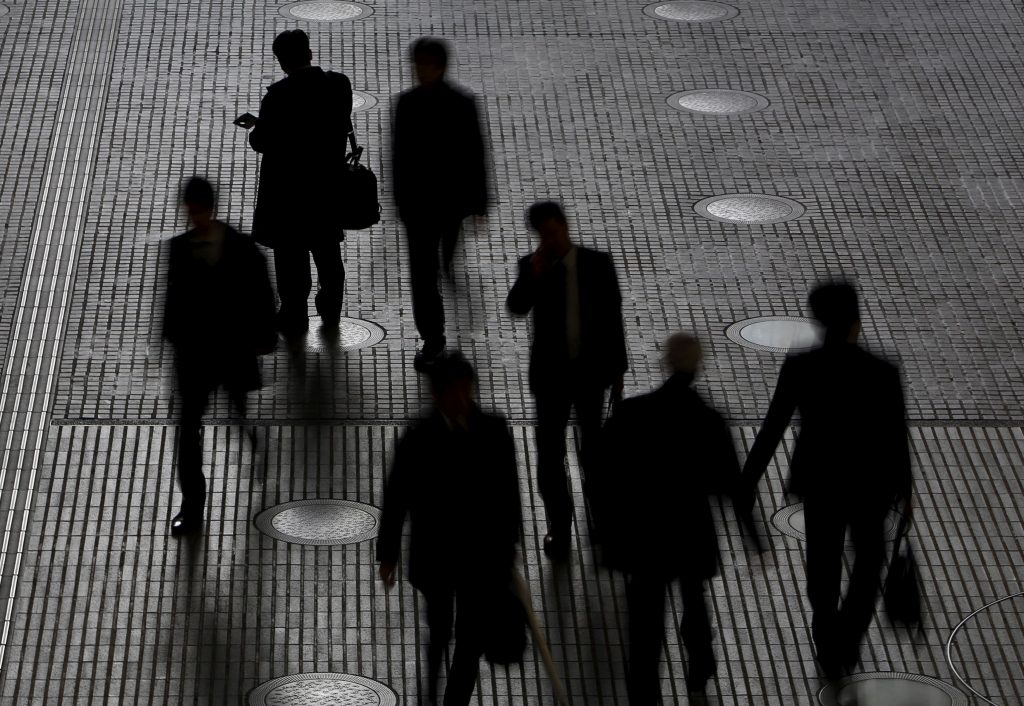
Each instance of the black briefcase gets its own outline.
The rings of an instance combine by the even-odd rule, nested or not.
[[[363,147],[357,146],[354,133],[349,133],[349,139],[353,151],[346,156],[342,178],[342,193],[340,197],[340,221],[343,230],[362,230],[377,224],[381,219],[381,207],[379,202],[377,178],[369,168],[359,162],[363,153]]]
[[[501,665],[522,664],[527,644],[527,614],[524,606],[511,583],[495,591],[492,602],[492,607],[486,639],[484,657],[489,663]]]
[[[904,515],[900,523],[884,588],[883,596],[886,612],[891,622],[909,625],[920,625],[922,621],[922,599],[920,585],[919,571],[910,546],[907,542],[905,553],[900,554],[900,544],[907,534],[909,523]]]

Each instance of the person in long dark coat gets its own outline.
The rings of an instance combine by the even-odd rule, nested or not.
[[[455,610],[455,648],[444,698],[445,706],[468,706],[479,670],[479,660],[487,647],[493,609],[499,604],[497,596],[508,587],[521,529],[521,506],[513,440],[505,418],[483,413],[473,401],[474,370],[459,354],[451,354],[437,361],[430,372],[435,409],[407,432],[396,447],[392,469],[385,488],[377,551],[381,578],[387,587],[393,585],[399,558],[402,530],[407,515],[410,520],[408,579],[426,600],[429,634],[428,657],[428,693],[431,704],[437,704],[438,676],[444,652],[452,635],[453,601]]]
[[[262,101],[258,119],[240,124],[253,128],[248,138],[252,148],[263,155],[252,235],[258,243],[274,250],[275,271],[281,306],[278,316],[278,328],[288,337],[298,336],[308,330],[308,299],[312,286],[310,255],[316,265],[319,287],[314,301],[325,330],[337,330],[343,307],[345,272],[339,246],[345,235],[340,222],[339,200],[344,199],[343,178],[347,139],[352,130],[352,86],[347,76],[311,65],[312,57],[308,36],[301,30],[287,30],[276,37],[272,47],[287,77],[271,85]]]
[[[627,573],[629,652],[627,683],[630,706],[649,706],[660,702],[659,662],[664,636],[666,588],[678,579],[683,606],[681,633],[687,652],[687,685],[692,702],[698,700],[715,671],[711,624],[704,596],[705,583],[718,573],[719,545],[708,496],[735,493],[741,472],[731,433],[722,418],[691,387],[702,355],[698,340],[691,336],[677,333],[666,342],[665,359],[672,374],[659,390],[620,402],[603,430],[601,472],[593,477],[592,509],[602,532],[602,550],[604,565]]]
[[[467,216],[486,214],[488,197],[486,158],[480,115],[472,95],[451,85],[445,78],[448,64],[448,50],[444,41],[423,37],[412,45],[411,55],[419,86],[400,94],[395,107],[392,152],[393,190],[399,216],[406,228],[410,262],[413,314],[423,344],[414,361],[416,369],[423,370],[443,354],[446,343],[444,310],[438,284],[440,268],[450,277],[451,266],[463,221]]]
[[[880,585],[879,576],[885,556],[884,519],[891,506],[901,499],[909,510],[912,483],[910,455],[902,385],[898,368],[861,349],[855,342],[861,328],[857,295],[853,286],[842,282],[822,285],[810,292],[809,307],[825,329],[823,346],[788,358],[782,367],[770,407],[745,463],[743,475],[747,506],[753,506],[755,485],[765,472],[794,412],[799,410],[801,426],[792,454],[788,492],[803,499],[807,549],[807,590],[812,609],[812,633],[819,663],[827,678],[836,679],[859,662],[860,643],[870,623]],[[851,531],[855,558],[845,599],[839,608],[843,556],[847,529]]]
[[[171,239],[163,334],[174,348],[176,374],[180,399],[177,472],[183,500],[180,512],[172,519],[171,532],[174,537],[201,531],[206,499],[206,479],[202,470],[201,421],[211,393],[223,385],[243,420],[246,413],[246,394],[262,386],[257,356],[272,351],[278,339],[274,326],[274,298],[264,258],[249,238],[213,218],[215,203],[214,191],[207,181],[194,177],[184,188],[183,200],[195,228]]]
[[[537,422],[536,432],[538,485],[545,507],[549,527],[544,542],[544,553],[556,560],[564,560],[569,553],[573,508],[565,466],[567,423],[574,407],[581,432],[581,458],[584,475],[591,464],[607,391],[621,395],[627,360],[620,291],[615,268],[609,255],[576,245],[570,240],[567,220],[561,207],[555,202],[540,202],[529,208],[528,223],[541,236],[538,249],[518,261],[518,276],[507,298],[507,307],[513,315],[524,316],[533,311],[533,339],[529,367],[529,384],[536,400]]]

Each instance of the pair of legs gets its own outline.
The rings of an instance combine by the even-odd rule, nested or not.
[[[449,272],[457,243],[462,221],[461,217],[437,217],[411,220],[405,222],[409,247],[413,312],[415,324],[424,344],[424,350],[440,352],[445,343],[445,321],[443,305],[438,285],[438,279],[442,262],[438,259],[440,251],[445,271]]]
[[[479,661],[485,650],[485,621],[488,611],[486,596],[480,585],[467,585],[463,587],[437,586],[421,591],[426,601],[429,636],[428,653],[428,692],[431,705],[438,703],[438,680],[445,650],[451,640],[454,616],[455,649],[452,659],[443,701],[444,706],[468,706],[479,674]]]
[[[666,580],[660,577],[631,574],[627,581],[628,626],[629,634],[629,657],[627,684],[630,706],[652,706],[658,703],[660,696],[660,659],[664,636]],[[683,614],[680,631],[687,654],[688,665],[686,681],[689,691],[702,691],[715,670],[710,620],[704,596],[704,585],[702,579],[684,578],[680,580]]]
[[[572,529],[573,505],[565,464],[566,448],[566,431],[571,411],[574,407],[581,433],[580,459],[584,473],[592,466],[591,456],[596,452],[600,433],[605,395],[605,385],[574,374],[568,374],[561,380],[553,380],[535,392],[537,415],[536,440],[538,459],[538,486],[544,504],[549,526],[549,534],[565,543]]]
[[[859,659],[860,644],[870,624],[880,588],[879,578],[885,557],[884,520],[888,508],[866,503],[859,506],[838,500],[809,498],[804,503],[807,541],[807,590],[812,609],[812,633],[820,664],[830,678],[838,675],[842,669],[854,666]],[[855,555],[847,592],[840,605],[842,565],[848,525],[850,529]]]
[[[282,330],[304,331],[308,326],[308,299],[312,286],[310,254],[317,269],[319,288],[315,298],[316,309],[326,326],[336,326],[341,315],[343,302],[345,273],[341,255],[340,244],[333,239],[326,238],[309,247],[300,247],[280,245],[274,248],[275,260],[275,272],[281,305],[278,315]]]

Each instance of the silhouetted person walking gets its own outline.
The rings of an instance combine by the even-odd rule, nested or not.
[[[345,274],[339,244],[344,238],[337,201],[346,197],[341,188],[347,137],[351,131],[352,87],[348,77],[313,66],[308,36],[301,30],[288,30],[275,37],[273,51],[287,77],[271,85],[262,101],[258,120],[238,120],[243,127],[255,126],[248,138],[253,149],[263,154],[253,234],[257,242],[274,250],[275,271],[281,307],[278,313],[278,329],[288,337],[299,336],[309,329],[307,299],[312,288],[310,254],[316,264],[319,286],[314,302],[326,330],[336,330],[342,312]]]
[[[408,572],[409,581],[426,599],[429,634],[428,659],[428,691],[431,704],[437,704],[438,675],[445,649],[452,635],[453,599],[455,608],[455,648],[444,698],[445,706],[465,706],[469,703],[479,669],[479,661],[493,632],[491,621],[502,591],[507,591],[521,530],[521,509],[513,439],[504,418],[483,413],[473,401],[474,370],[458,353],[437,360],[430,373],[435,409],[405,434],[396,449],[392,470],[385,488],[377,552],[381,578],[388,587],[394,584],[404,522],[407,514],[411,521]]]
[[[548,532],[544,541],[544,552],[556,560],[566,559],[569,552],[573,507],[565,465],[567,424],[573,406],[582,432],[581,457],[584,474],[591,463],[591,455],[600,429],[606,389],[613,388],[613,394],[621,394],[627,362],[620,293],[616,272],[610,258],[605,254],[574,245],[569,236],[567,220],[561,207],[555,202],[535,203],[528,211],[528,224],[539,233],[541,244],[535,252],[518,260],[518,277],[506,300],[511,313],[523,316],[533,311],[534,332],[528,380],[536,401],[537,415],[538,484],[548,519]]]
[[[463,220],[468,216],[485,214],[487,206],[487,175],[484,144],[478,111],[473,97],[449,84],[445,78],[449,52],[443,41],[422,37],[412,45],[411,56],[419,85],[399,95],[394,116],[393,159],[394,195],[400,217],[406,227],[409,250],[414,320],[424,345],[415,358],[415,368],[422,370],[442,354],[446,343],[444,310],[438,287],[440,249],[442,253],[444,270],[450,277],[451,265]]]
[[[705,582],[718,573],[719,548],[709,500],[711,494],[734,493],[741,473],[732,437],[721,416],[708,406],[691,387],[702,355],[698,340],[686,334],[675,334],[666,342],[664,359],[672,375],[657,391],[620,402],[605,427],[602,443],[601,472],[595,479],[591,504],[602,534],[605,565],[628,573],[627,594],[629,617],[629,658],[627,681],[630,706],[649,706],[660,702],[659,664],[664,636],[666,587],[678,578],[684,611],[680,630],[687,653],[687,682],[691,703],[697,703],[715,670],[711,625],[704,595]]]
[[[274,299],[264,258],[250,239],[213,218],[216,198],[209,182],[193,177],[184,188],[183,201],[195,228],[171,239],[163,334],[175,349],[175,366],[180,397],[180,418],[177,461],[178,479],[183,498],[181,510],[171,521],[171,534],[177,536],[202,531],[207,482],[202,470],[201,426],[210,394],[223,384],[240,415],[245,418],[247,393],[261,386],[257,355],[271,352],[278,341],[274,325]]]
[[[822,347],[789,357],[782,367],[771,405],[742,471],[748,506],[754,503],[754,488],[769,464],[795,410],[799,410],[801,426],[792,455],[788,492],[803,498],[807,543],[807,590],[812,609],[812,633],[819,663],[827,678],[836,679],[858,662],[861,642],[871,620],[880,585],[879,574],[885,557],[884,519],[892,503],[901,498],[910,510],[911,468],[902,386],[897,368],[859,348],[855,342],[861,328],[856,290],[846,283],[832,283],[817,287],[809,296],[810,309],[826,330]],[[847,527],[851,532],[855,556],[846,596],[839,608],[843,553]]]

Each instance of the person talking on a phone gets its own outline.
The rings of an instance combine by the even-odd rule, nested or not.
[[[279,299],[278,328],[288,338],[301,336],[309,329],[308,297],[312,288],[310,254],[316,266],[319,288],[314,301],[325,331],[337,331],[342,311],[345,273],[339,247],[344,235],[340,222],[339,200],[344,198],[342,183],[347,136],[352,130],[352,86],[346,75],[313,67],[308,35],[299,29],[282,32],[273,41],[273,51],[287,77],[269,86],[257,117],[245,114],[234,123],[252,131],[248,136],[251,147],[263,155],[252,237],[259,243],[273,250]]]
[[[538,458],[538,484],[549,524],[543,551],[554,560],[565,560],[569,554],[573,507],[565,466],[566,430],[571,410],[575,408],[582,437],[580,456],[585,475],[596,451],[606,391],[612,387],[613,394],[621,395],[624,375],[628,367],[619,286],[614,265],[608,255],[576,245],[571,241],[566,217],[559,203],[539,202],[528,210],[528,224],[541,236],[538,250],[518,260],[518,277],[506,300],[512,314],[524,316],[533,310],[534,335],[529,368],[529,384],[536,401],[537,416],[536,439]]]

